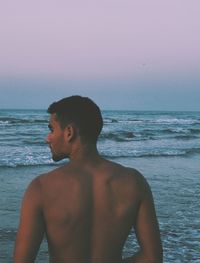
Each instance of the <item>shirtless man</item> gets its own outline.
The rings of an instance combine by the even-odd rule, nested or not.
[[[70,162],[46,174],[41,175],[32,181],[25,193],[22,205],[20,223],[15,246],[14,263],[30,263],[34,262],[42,240],[45,234],[48,242],[50,263],[126,263],[162,263],[162,248],[157,220],[151,191],[143,176],[137,171],[109,161],[100,156],[96,146],[97,138],[101,131],[103,122],[99,108],[88,98],[77,96],[72,96],[51,104],[47,112],[51,113],[49,124],[50,132],[46,140],[51,150],[53,160],[58,161],[68,157]],[[134,227],[140,248],[139,252],[129,258],[122,259],[122,250],[126,239],[132,227]]]

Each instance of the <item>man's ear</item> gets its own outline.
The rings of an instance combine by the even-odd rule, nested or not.
[[[71,142],[72,140],[76,138],[77,132],[75,125],[72,123],[71,123],[67,125],[64,130],[65,138],[67,142]]]

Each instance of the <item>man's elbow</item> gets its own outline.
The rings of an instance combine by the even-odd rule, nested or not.
[[[161,247],[160,249],[159,249],[150,255],[148,255],[148,263],[163,263],[163,251]]]
[[[163,263],[163,256],[161,255],[156,255],[155,257],[149,258],[148,263]]]

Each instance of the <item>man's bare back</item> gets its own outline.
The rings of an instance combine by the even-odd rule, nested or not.
[[[20,224],[16,242],[14,263],[30,263],[34,261],[42,239],[45,234],[48,242],[50,261],[52,263],[114,263],[129,262],[158,263],[162,262],[160,235],[150,188],[141,174],[137,171],[133,169],[124,167],[120,165],[107,160],[100,156],[94,147],[83,145],[79,139],[73,142],[73,147],[69,143],[72,130],[68,130],[68,139],[64,138],[65,136],[58,125],[54,114],[50,120],[50,125],[54,131],[49,136],[47,140],[50,145],[54,159],[59,159],[63,154],[65,148],[70,154],[70,162],[63,166],[48,173],[37,177],[29,186],[24,197],[22,207]],[[141,249],[137,254],[130,258],[122,261],[122,250],[127,237],[132,227],[134,227]]]
[[[69,165],[39,178],[39,181],[43,190],[43,210],[52,262],[75,262],[79,263],[90,262],[109,262],[121,262],[121,254],[124,243],[131,228],[136,219],[137,212],[141,198],[141,179],[137,173],[125,169],[118,165],[115,165],[105,161],[102,161],[95,165],[84,165],[86,166]]]

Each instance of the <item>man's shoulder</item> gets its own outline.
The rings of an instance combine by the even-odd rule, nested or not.
[[[112,177],[111,175],[110,180],[112,187],[113,191],[115,192],[117,196],[121,198],[125,198],[125,200],[129,200],[133,203],[142,199],[146,190],[145,191],[146,185],[146,181],[144,177],[137,169],[130,167],[124,166],[119,164],[111,163],[112,169]]]
[[[43,173],[39,175],[34,179],[39,180],[43,180],[52,178],[57,175],[62,174],[63,172],[67,174],[69,170],[69,166],[67,163],[66,165],[60,166],[54,169],[47,172]]]
[[[146,181],[146,180],[142,173],[138,170],[134,168],[130,167],[124,167],[126,171],[127,176],[131,178],[131,180],[133,180],[137,182],[142,184],[147,182]]]
[[[109,164],[108,173],[111,172],[113,176],[112,177],[113,179],[116,183],[119,182],[119,184],[128,185],[132,186],[141,187],[146,184],[146,181],[144,177],[141,172],[134,168],[121,165],[121,164],[113,162],[110,162]]]
[[[130,180],[144,180],[144,176],[141,173],[141,172],[136,169],[132,167],[125,166],[118,163],[112,162],[110,162],[110,164],[113,169],[113,171],[115,171],[117,175],[120,175],[120,177],[125,178],[130,178]]]
[[[29,187],[34,188],[40,189],[42,188],[49,183],[54,182],[63,172],[65,169],[65,175],[69,174],[67,173],[68,169],[67,164],[65,167],[63,166],[57,168],[44,173],[40,174],[33,179],[29,185]]]

